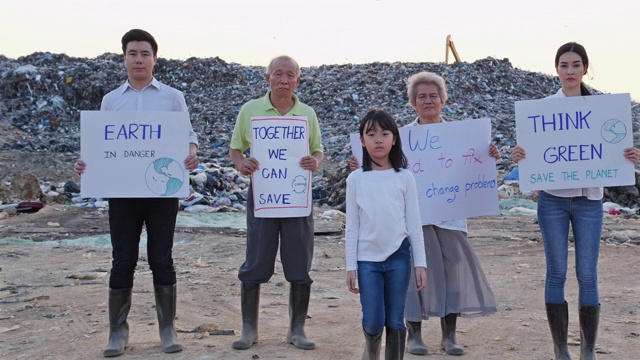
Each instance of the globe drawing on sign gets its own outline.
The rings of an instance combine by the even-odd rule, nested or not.
[[[159,196],[170,196],[178,192],[183,185],[184,171],[180,164],[176,161],[170,158],[163,157],[155,160],[147,167],[145,175],[146,179],[146,184],[150,191]]]
[[[603,140],[611,144],[615,144],[620,142],[625,138],[627,134],[627,130],[625,125],[622,121],[615,119],[610,119],[605,122],[602,127],[601,131],[601,135]]]
[[[292,184],[292,191],[297,194],[303,194],[306,192],[307,184],[307,179],[305,176],[299,175],[293,179]]]

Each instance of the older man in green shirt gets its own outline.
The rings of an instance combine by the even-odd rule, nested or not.
[[[291,286],[289,300],[290,326],[287,337],[288,342],[301,349],[311,350],[315,348],[315,343],[306,338],[304,325],[307,314],[312,280],[309,275],[313,254],[313,214],[303,217],[273,218],[256,218],[254,214],[254,203],[252,187],[250,186],[247,199],[247,239],[246,258],[239,270],[239,278],[242,284],[241,289],[242,331],[241,337],[232,344],[234,349],[248,349],[259,339],[257,330],[260,288],[260,284],[268,282],[274,272],[275,259],[279,244],[284,276]],[[269,116],[306,116],[308,121],[309,155],[301,158],[299,164],[304,170],[315,171],[320,165],[324,157],[318,120],[314,110],[300,101],[294,92],[300,82],[300,69],[298,63],[289,56],[279,56],[272,60],[266,70],[266,78],[270,89],[264,97],[252,100],[243,105],[238,115],[230,144],[230,156],[237,170],[244,175],[249,175],[260,168],[258,161],[251,156],[245,157],[244,152],[251,146],[251,118]]]

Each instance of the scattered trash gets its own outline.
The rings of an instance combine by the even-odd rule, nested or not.
[[[220,326],[213,324],[203,324],[195,327],[194,329],[190,330],[177,329],[177,332],[186,333],[205,333],[208,335],[235,335],[235,330],[225,330],[220,328]]]
[[[103,278],[107,273],[108,272],[88,272],[84,273],[77,273],[71,274],[65,277],[68,278],[82,280],[98,280]]]
[[[20,202],[16,208],[17,212],[23,212],[28,213],[37,212],[44,207],[43,203],[39,201],[23,201],[25,202]]]
[[[19,325],[15,325],[12,327],[8,328],[4,327],[0,327],[0,333],[3,333],[11,331],[20,329],[20,327]]]
[[[444,75],[449,98],[442,115],[449,121],[486,117],[492,120],[492,141],[501,151],[501,158],[497,161],[498,179],[506,183],[517,180],[517,168],[510,158],[510,150],[516,145],[514,126],[514,101],[542,98],[557,91],[560,85],[557,77],[514,68],[508,60],[488,57],[471,63],[382,63],[330,65],[301,68],[302,78],[296,93],[302,101],[313,107],[318,115],[325,148],[325,157],[338,164],[348,159],[351,151],[347,134],[357,131],[358,119],[371,107],[382,107],[391,113],[401,126],[413,121],[416,116],[406,97],[406,81],[409,76],[421,71],[429,71]],[[94,58],[76,58],[65,55],[38,52],[15,59],[0,56],[1,123],[9,130],[0,143],[0,149],[7,151],[77,153],[80,149],[79,114],[81,110],[99,110],[103,95],[117,87],[127,78],[120,54],[106,53]],[[193,126],[200,139],[199,155],[203,164],[190,174],[193,192],[201,195],[182,204],[185,209],[197,204],[242,211],[246,203],[246,191],[249,179],[235,171],[228,155],[228,146],[238,111],[246,101],[263,96],[268,89],[262,66],[245,66],[216,58],[158,59],[153,73],[158,80],[184,92]],[[348,173],[346,166],[319,171],[314,178],[312,193],[315,205],[327,205],[344,212],[345,196],[345,179]],[[635,186],[607,188],[604,199],[631,208],[640,208],[638,179]],[[640,106],[632,102],[632,117],[635,142],[640,138]],[[21,201],[40,199],[44,196],[54,196],[55,188],[44,191],[33,189],[32,197],[20,196]],[[67,194],[78,193],[81,185],[69,181],[60,187]],[[75,203],[78,206],[99,207],[101,203],[86,200]]]

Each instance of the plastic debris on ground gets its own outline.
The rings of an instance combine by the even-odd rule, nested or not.
[[[421,71],[429,71],[442,75],[446,80],[449,98],[442,115],[449,121],[487,117],[492,120],[492,141],[501,151],[501,158],[497,161],[498,179],[517,170],[510,157],[510,151],[516,143],[514,102],[521,100],[538,99],[556,92],[560,85],[558,77],[514,68],[509,60],[488,57],[471,63],[383,63],[327,65],[301,68],[301,82],[296,92],[301,100],[314,108],[318,115],[325,148],[326,163],[337,164],[332,168],[324,167],[313,175],[313,196],[315,205],[325,206],[344,211],[345,198],[346,160],[350,156],[349,133],[356,132],[359,119],[370,108],[379,107],[388,110],[401,126],[413,121],[416,116],[407,99],[406,82],[409,76]],[[12,60],[0,54],[0,147],[1,151],[40,152],[54,152],[64,154],[78,154],[80,147],[80,110],[98,110],[103,96],[120,85],[127,78],[121,54],[107,53],[94,58],[78,58],[60,54],[38,52]],[[263,96],[268,89],[262,66],[244,66],[215,57],[178,60],[159,58],[153,72],[157,79],[184,92],[193,126],[200,139],[199,156],[203,163],[191,175],[192,190],[196,197],[181,204],[183,210],[195,205],[211,206],[216,211],[244,211],[249,178],[236,172],[228,156],[228,147],[238,110],[248,100]],[[605,200],[630,208],[640,208],[640,172],[636,172],[636,186],[611,187],[605,189]],[[635,101],[632,106],[634,144],[640,144],[640,107]],[[59,197],[78,192],[79,184],[63,184],[44,193],[58,192]],[[102,202],[88,200],[74,203],[78,206],[101,206]],[[9,202],[5,195],[0,204]],[[594,94],[602,94],[595,88]]]

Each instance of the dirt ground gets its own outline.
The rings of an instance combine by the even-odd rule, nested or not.
[[[247,350],[233,350],[230,345],[239,335],[241,327],[239,284],[237,270],[244,258],[245,231],[237,229],[177,227],[174,256],[178,275],[178,304],[176,325],[184,351],[174,354],[162,354],[159,342],[151,273],[146,262],[146,250],[141,248],[136,276],[132,309],[129,317],[130,343],[121,359],[360,359],[364,345],[359,297],[346,291],[344,245],[339,220],[324,219],[319,211],[316,220],[315,254],[311,275],[314,280],[306,329],[307,336],[317,343],[314,351],[300,350],[285,342],[288,323],[288,287],[278,262],[273,279],[262,287],[258,343]],[[36,213],[19,215],[0,221],[0,239],[15,238],[36,240],[27,244],[0,240],[0,359],[100,359],[108,336],[107,293],[111,255],[109,246],[74,244],[70,239],[107,234],[108,220],[104,211],[61,205],[50,205]],[[498,301],[498,312],[492,316],[459,320],[457,337],[466,350],[465,359],[549,360],[553,358],[553,349],[544,310],[544,257],[537,224],[529,216],[495,216],[470,219],[469,237],[480,259]],[[599,268],[602,309],[597,347],[599,359],[636,359],[640,343],[640,246],[616,245],[603,242]],[[575,272],[571,265],[567,286],[567,299],[570,305],[570,350],[574,359],[579,358],[579,336]],[[451,359],[441,350],[439,318],[423,321],[423,334],[430,354],[425,357],[406,354],[405,359]],[[612,231],[640,230],[640,218],[605,217],[603,239]],[[0,161],[8,157],[0,153]]]

